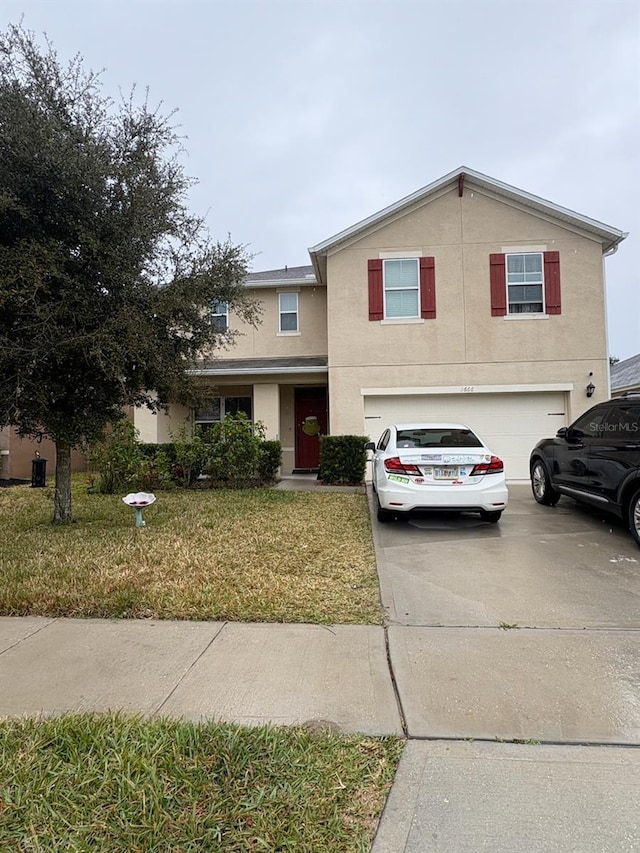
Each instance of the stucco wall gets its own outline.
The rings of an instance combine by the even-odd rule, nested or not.
[[[362,387],[542,384],[568,382],[576,386],[569,399],[570,417],[574,417],[596,402],[607,397],[608,365],[601,245],[588,237],[482,193],[468,188],[461,199],[455,189],[410,211],[328,256],[327,266],[329,327],[328,342],[329,376],[331,403],[331,433],[362,431]],[[489,255],[516,247],[560,252],[562,314],[522,319],[491,317]],[[368,318],[367,260],[400,250],[435,257],[437,319],[432,320],[372,322]],[[593,399],[586,398],[584,389],[591,378],[597,389]]]
[[[241,332],[235,339],[227,354],[218,353],[220,358],[249,358],[288,357],[306,355],[325,355],[327,351],[327,315],[326,290],[323,286],[280,287],[276,288],[256,288],[253,294],[261,303],[263,310],[260,324],[255,328],[242,323],[232,313],[229,320],[230,327]],[[299,334],[279,333],[279,311],[278,292],[291,292],[298,291]]]
[[[191,423],[192,411],[186,407],[177,404],[169,407],[168,412],[161,411],[155,414],[145,407],[135,408],[133,418],[135,427],[138,432],[138,441],[145,443],[164,443],[173,441],[173,436],[182,426]]]
[[[45,437],[41,442],[26,438],[21,438],[16,435],[15,430],[5,429],[3,439],[4,449],[10,451],[0,457],[0,479],[31,480],[32,470],[32,462],[37,451],[42,459],[47,459],[46,472],[47,480],[55,475],[55,465],[56,455],[54,443]],[[71,472],[82,472],[87,470],[85,455],[74,449],[71,456]]]

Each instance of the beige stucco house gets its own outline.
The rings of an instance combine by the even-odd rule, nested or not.
[[[264,303],[263,321],[257,329],[245,327],[234,348],[214,361],[202,361],[194,371],[210,388],[210,402],[198,413],[174,406],[165,416],[138,410],[134,419],[142,440],[164,442],[183,421],[205,424],[239,409],[265,424],[268,437],[278,439],[283,445],[282,473],[316,468],[318,463],[318,434],[360,434],[376,439],[389,423],[407,421],[461,421],[473,427],[504,460],[508,479],[527,478],[529,452],[540,438],[551,434],[610,393],[604,262],[627,234],[467,168],[460,168],[396,203],[309,249],[311,265],[248,275],[246,283]],[[216,321],[238,329],[238,320],[218,305]]]

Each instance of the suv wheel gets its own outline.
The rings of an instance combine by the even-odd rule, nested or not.
[[[631,533],[639,546],[640,546],[640,489],[631,496],[628,509],[628,522]]]
[[[532,464],[530,473],[533,496],[538,503],[549,506],[554,506],[560,498],[560,494],[551,486],[549,476],[545,465],[540,459],[536,459]]]

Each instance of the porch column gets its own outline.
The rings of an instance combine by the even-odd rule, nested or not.
[[[133,414],[133,421],[140,441],[144,443],[163,443],[172,441],[180,428],[191,422],[191,410],[183,405],[172,404],[167,414],[164,410],[154,413],[144,406],[135,408]]]
[[[143,406],[134,408],[133,419],[134,425],[138,433],[138,437],[141,442],[154,444],[158,442],[158,419],[157,415],[151,412],[148,408]]]
[[[281,440],[279,411],[280,407],[279,396],[279,387],[277,383],[270,383],[268,384],[257,384],[253,386],[253,417],[254,421],[261,421],[265,428],[265,436],[267,440]]]

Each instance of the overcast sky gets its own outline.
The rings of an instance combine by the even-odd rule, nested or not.
[[[186,170],[201,182],[192,194],[192,209],[205,215],[213,236],[248,244],[256,271],[310,263],[306,249],[463,165],[630,233],[606,264],[610,353],[624,359],[640,351],[640,2],[634,0],[293,0],[1,0],[0,27],[24,19],[24,27],[49,36],[63,60],[81,52],[90,69],[104,69],[105,91],[150,86],[151,99],[179,109],[178,120],[187,139]]]

